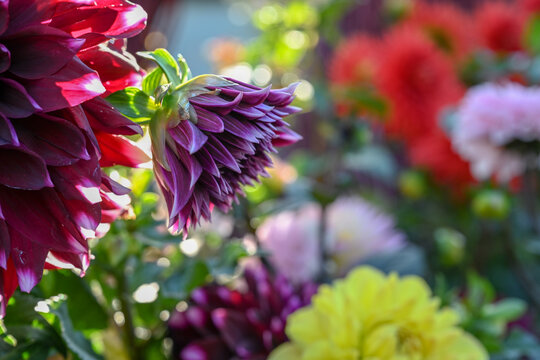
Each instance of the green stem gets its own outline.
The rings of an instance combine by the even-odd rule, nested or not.
[[[118,293],[121,310],[124,316],[124,323],[123,328],[124,334],[124,338],[129,355],[131,360],[143,360],[142,355],[138,349],[133,318],[132,305],[129,291],[128,290],[126,275],[122,272],[117,276],[118,288]]]

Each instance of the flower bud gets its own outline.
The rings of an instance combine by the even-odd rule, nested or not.
[[[510,202],[507,195],[503,191],[494,189],[485,189],[475,195],[472,201],[472,208],[474,213],[481,218],[499,220],[506,218],[510,210]]]
[[[409,170],[402,173],[399,178],[398,182],[399,188],[403,195],[409,198],[414,199],[418,199],[422,197],[425,193],[426,187],[426,181],[425,177],[421,172],[413,170]]]
[[[462,234],[456,230],[449,228],[439,228],[435,231],[434,236],[441,263],[447,266],[451,266],[459,264],[463,259],[466,240],[463,234]]]

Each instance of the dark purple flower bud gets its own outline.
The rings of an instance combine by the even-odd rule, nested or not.
[[[255,184],[260,176],[268,176],[264,168],[273,165],[268,153],[276,151],[274,146],[290,145],[302,138],[290,129],[283,118],[299,111],[299,108],[290,105],[294,98],[293,94],[296,83],[284,89],[273,90],[269,87],[263,89],[234,80],[212,75],[203,75],[195,78],[179,86],[164,102],[173,101],[172,111],[165,110],[172,105],[164,104],[152,121],[151,128],[154,167],[158,183],[165,197],[169,211],[169,223],[172,230],[177,232],[198,224],[201,218],[209,220],[213,206],[227,212],[242,191],[242,186]]]
[[[218,285],[209,285],[194,290],[186,310],[174,312],[169,321],[169,335],[173,341],[173,357],[178,360],[205,359],[225,360],[234,359],[244,360],[265,359],[274,348],[288,340],[285,331],[287,316],[300,307],[308,305],[311,297],[316,291],[316,285],[310,283],[294,286],[282,278],[274,279],[263,267],[247,268],[244,274],[242,290],[237,290]]]

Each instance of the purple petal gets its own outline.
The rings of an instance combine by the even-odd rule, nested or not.
[[[208,138],[205,134],[198,129],[195,125],[188,120],[183,120],[185,121],[180,121],[179,125],[171,129],[167,129],[169,133],[174,140],[191,154],[197,152],[206,142]]]
[[[0,73],[2,73],[8,70],[10,66],[11,62],[11,55],[8,49],[5,45],[1,44],[0,45]]]
[[[25,86],[29,93],[46,112],[52,111],[67,107],[75,106],[100,95],[105,91],[97,73],[82,63],[78,58],[74,57],[69,63],[56,73],[49,77],[37,80],[28,80],[24,82]]]
[[[17,76],[27,79],[37,79],[49,76],[57,72],[69,62],[73,58],[84,43],[84,39],[74,39],[68,34],[60,30],[44,25],[37,25],[26,28],[3,42],[10,50],[12,62],[9,71]]]
[[[207,143],[207,147],[209,151],[214,159],[230,169],[238,173],[242,173],[235,158],[221,142],[214,137],[211,134]]]
[[[239,104],[242,100],[243,93],[240,92],[236,97],[229,101],[219,96],[215,95],[201,95],[190,98],[189,100],[191,104],[200,106],[200,107],[217,112],[222,115],[228,114],[233,108]]]
[[[0,98],[0,113],[2,113],[9,118],[23,118],[43,109],[38,104],[22,85],[15,81],[10,79],[2,78],[4,79],[0,79],[0,92],[2,95]]]
[[[17,135],[13,126],[10,120],[1,113],[0,114],[0,146],[8,144],[12,145],[17,146],[19,145],[19,141]]]
[[[8,146],[0,147],[0,184],[16,189],[33,190],[38,190],[47,187],[53,187],[45,162],[41,158],[31,151],[18,147]]]
[[[205,130],[210,132],[219,133],[224,131],[224,125],[222,119],[216,114],[203,108],[198,106],[194,106],[198,118],[197,127],[201,129],[201,130]]]

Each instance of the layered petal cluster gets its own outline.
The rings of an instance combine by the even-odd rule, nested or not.
[[[140,133],[141,129],[119,113],[98,96],[119,83],[112,83],[106,74],[100,75],[93,66],[105,56],[99,44],[112,39],[122,39],[138,33],[145,25],[145,13],[140,7],[123,0],[48,0],[5,0],[0,3],[0,148],[0,314],[5,311],[6,303],[18,284],[23,291],[29,291],[39,282],[44,268],[75,267],[84,272],[89,262],[87,238],[93,237],[100,222],[109,222],[121,212],[119,204],[126,201],[127,189],[111,180],[102,172],[101,167],[114,164],[133,165],[142,160],[144,154],[126,139],[119,136]],[[111,152],[130,150],[110,158],[105,150],[110,146]]]
[[[398,251],[406,245],[405,236],[395,228],[394,219],[359,197],[342,197],[329,205],[326,211],[326,231],[325,244],[327,253],[337,266],[337,273],[343,275],[355,265],[372,255],[383,253],[392,253]]]
[[[385,39],[384,54],[381,58],[376,79],[379,90],[388,100],[390,107],[389,117],[384,126],[388,134],[396,138],[410,143],[424,136],[438,126],[437,117],[443,108],[459,100],[464,91],[449,60],[431,41],[423,32],[418,29],[407,26],[398,26],[388,33]]]
[[[333,285],[321,285],[317,294],[313,296],[311,305],[303,308],[290,315],[287,323],[286,332],[291,341],[278,347],[270,356],[269,360],[294,360],[298,359],[327,360],[366,360],[370,359],[385,360],[401,359],[406,360],[420,359],[441,360],[488,360],[488,354],[478,341],[458,327],[459,315],[449,308],[440,309],[440,300],[432,296],[430,289],[423,279],[415,276],[399,277],[394,273],[388,276],[370,267],[360,267],[351,272],[345,279],[336,281]]]
[[[205,90],[189,98],[188,110],[181,108],[180,120],[168,120],[164,142],[160,143],[153,142],[154,166],[157,181],[165,197],[170,214],[169,223],[173,231],[186,230],[191,225],[195,226],[201,218],[209,219],[213,205],[224,211],[229,210],[233,202],[242,191],[242,185],[251,185],[262,175],[266,175],[265,167],[271,166],[272,162],[268,154],[275,151],[274,146],[289,145],[299,140],[300,136],[291,130],[283,118],[300,110],[290,105],[294,98],[293,94],[296,84],[284,89],[273,90],[269,87],[263,89],[231,79],[219,80],[227,86],[206,86]]]
[[[316,204],[309,204],[296,211],[286,211],[266,219],[259,227],[256,233],[263,250],[269,254],[269,261],[275,269],[293,283],[300,283],[314,280],[320,271],[322,260],[320,245],[321,218],[322,214],[320,206]]]
[[[256,233],[262,249],[269,255],[269,261],[276,271],[294,283],[300,283],[304,281],[315,280],[322,267],[322,251],[328,256],[328,260],[332,261],[334,270],[332,275],[341,276],[353,267],[369,257],[384,253],[391,253],[401,250],[406,244],[405,236],[396,228],[393,218],[360,197],[353,196],[339,198],[327,207],[323,217],[322,208],[317,204],[308,204],[295,211],[286,211],[267,218],[259,227]],[[325,249],[320,249],[322,243]]]
[[[480,39],[483,45],[492,50],[498,52],[509,52],[518,51],[523,49],[523,41],[526,19],[526,12],[521,8],[510,3],[501,1],[487,1],[477,8],[475,15],[475,22]]]
[[[452,135],[453,146],[462,156],[470,161],[473,175],[480,180],[485,180],[495,176],[499,181],[506,182],[523,173],[527,164],[527,158],[537,161],[537,145],[540,140],[540,87],[526,87],[513,83],[499,84],[488,83],[471,88],[468,92],[459,108],[457,119]]]
[[[273,278],[263,267],[251,267],[245,270],[244,278],[245,282],[243,290],[235,290],[224,286],[210,285],[194,290],[186,310],[174,312],[169,321],[169,334],[173,341],[173,358],[181,360],[201,359],[226,360],[232,359],[247,360],[264,360],[272,350],[287,340],[284,330],[288,315],[300,308],[308,304],[316,288],[312,283],[295,287],[282,277]]]
[[[441,50],[455,59],[460,60],[471,53],[476,46],[477,42],[471,17],[458,7],[450,3],[429,3],[422,1],[417,1],[405,22],[409,25],[419,27],[437,46]]]

